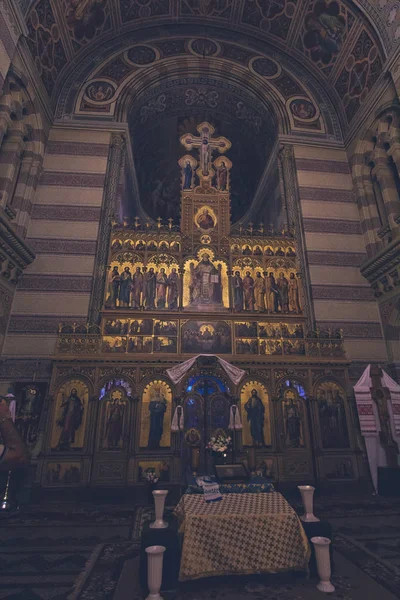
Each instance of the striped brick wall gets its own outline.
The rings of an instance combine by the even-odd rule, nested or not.
[[[83,130],[55,127],[50,132],[43,164],[43,171],[34,199],[26,240],[36,253],[37,258],[21,278],[14,301],[4,354],[8,356],[45,356],[53,353],[58,323],[64,320],[86,321],[92,282],[96,245],[110,141],[110,133],[96,130]]]
[[[369,284],[361,275],[359,266],[366,257],[365,239],[360,224],[360,214],[353,191],[353,183],[346,154],[344,150],[315,147],[299,145],[294,148],[301,206],[310,274],[312,296],[317,324],[321,328],[342,328],[345,336],[347,356],[353,360],[386,360],[386,350],[383,338],[378,307]]]

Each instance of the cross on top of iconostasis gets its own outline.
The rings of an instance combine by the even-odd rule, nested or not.
[[[212,138],[215,128],[207,122],[203,122],[196,128],[200,135],[198,137],[191,134],[184,134],[181,138],[181,142],[188,151],[192,150],[194,148],[199,149],[200,159],[200,174],[207,178],[211,169],[212,159],[212,152],[217,151],[222,154],[228,151],[231,147],[231,142],[224,137]]]

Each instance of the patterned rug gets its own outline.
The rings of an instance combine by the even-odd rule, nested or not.
[[[28,508],[5,519],[0,519],[0,536],[1,542],[0,559],[0,600],[66,600],[74,590],[75,582],[93,570],[100,557],[100,549],[105,544],[117,544],[131,539],[134,514],[132,507],[114,506],[79,508],[68,505],[57,504],[44,508],[40,506]]]
[[[151,507],[103,506],[76,508],[60,504],[49,507],[34,507],[6,520],[0,520],[1,552],[0,600],[144,600],[139,588],[139,558],[140,534],[145,522],[155,518]],[[380,600],[393,600],[400,597],[400,501],[371,498],[316,500],[315,512],[320,518],[330,520],[334,529],[335,567],[334,582],[337,591],[331,596],[332,600],[363,600],[376,597]],[[262,600],[321,600],[322,595],[315,587],[316,581],[298,578],[289,581],[287,576],[276,577],[242,577],[185,583],[173,592],[163,592],[164,600]],[[301,514],[303,509],[298,499],[289,499],[296,510]],[[166,518],[174,509],[167,506]]]

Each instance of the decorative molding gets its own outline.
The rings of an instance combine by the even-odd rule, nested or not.
[[[381,339],[383,338],[381,326],[379,322],[341,322],[335,321],[331,322],[325,321],[318,321],[317,324],[319,329],[337,329],[339,328],[343,330],[343,335],[344,339]]]
[[[46,147],[46,153],[52,155],[68,155],[77,156],[100,157],[108,157],[109,145],[107,144],[80,142],[54,141],[49,141]]]
[[[348,163],[338,161],[300,158],[296,160],[296,166],[298,171],[304,170],[302,171],[320,172],[342,174],[346,174],[350,175],[350,171]]]
[[[62,292],[77,293],[88,292],[91,290],[92,282],[92,276],[66,275],[58,274],[60,275],[35,275],[25,274],[21,279],[18,290],[23,291],[54,292]]]
[[[289,145],[282,145],[278,154],[278,159],[281,163],[284,192],[286,200],[288,213],[289,226],[294,228],[298,246],[298,259],[303,280],[303,309],[304,315],[307,319],[307,323],[310,330],[314,330],[315,318],[313,304],[311,296],[311,282],[307,257],[307,250],[299,193],[299,189],[296,170],[295,158],[293,146]]]
[[[363,253],[342,252],[308,251],[308,260],[310,265],[334,266],[351,267],[359,267],[367,256]]]
[[[15,314],[11,317],[8,331],[9,333],[18,334],[32,333],[55,334],[58,332],[59,327],[62,317],[55,315],[21,315]],[[86,324],[86,316],[78,315],[80,316],[70,316],[69,318],[77,324]]]
[[[96,250],[96,240],[80,240],[62,239],[40,238],[30,238],[29,242],[37,254],[52,254],[75,255],[84,255],[91,256],[95,254]]]
[[[89,188],[103,188],[105,180],[105,175],[100,173],[81,173],[59,172],[51,171],[53,172],[44,172],[39,182],[40,186],[47,186]]]
[[[23,269],[34,261],[35,255],[31,248],[28,245],[14,230],[10,224],[8,218],[6,220],[0,212],[0,246],[7,254],[13,260]]]
[[[312,290],[314,300],[330,300],[365,301],[374,301],[373,293],[369,286],[327,285],[313,285]]]
[[[299,192],[301,200],[307,200],[321,202],[327,201],[330,202],[346,202],[355,203],[355,199],[352,191],[348,190],[335,190],[331,188],[317,188],[305,186],[299,186]]]
[[[334,219],[304,218],[303,223],[305,232],[326,233],[331,233],[361,235],[361,227],[359,221],[355,221]]]
[[[88,314],[88,322],[97,324],[102,306],[107,278],[108,254],[112,228],[112,222],[114,217],[121,171],[123,163],[126,143],[124,136],[119,134],[112,134],[108,162],[107,173],[105,179],[106,183],[104,192],[103,199],[96,251],[95,263]]]
[[[42,204],[34,204],[31,217],[38,220],[46,220],[88,222],[98,222],[100,218],[101,208],[92,206],[70,205],[66,206]]]

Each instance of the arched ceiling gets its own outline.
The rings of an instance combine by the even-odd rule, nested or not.
[[[172,26],[183,35],[191,25],[198,28],[197,36],[212,39],[216,28],[224,32],[225,37],[236,43],[239,37],[242,41],[242,55],[250,44],[261,52],[278,53],[303,68],[303,74],[312,78],[324,88],[338,107],[343,123],[352,121],[357,111],[381,73],[386,57],[396,43],[400,33],[398,25],[398,4],[389,0],[361,0],[354,2],[347,0],[38,0],[29,5],[25,4],[28,33],[28,45],[39,71],[44,85],[54,105],[58,103],[61,91],[70,74],[90,56],[101,60],[107,47],[115,47],[118,42],[130,37],[132,46],[148,28],[159,27],[159,36],[171,35],[168,26]]]

